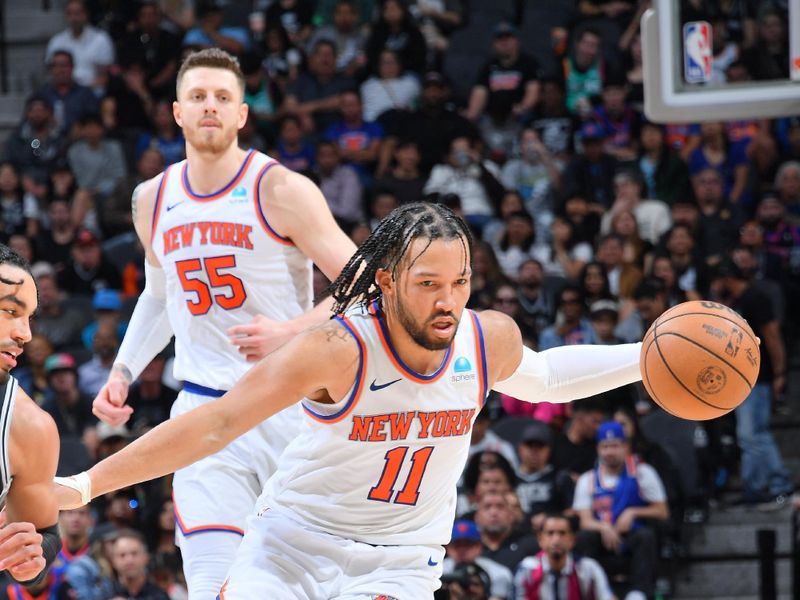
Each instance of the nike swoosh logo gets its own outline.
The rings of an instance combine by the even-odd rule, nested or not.
[[[174,204],[166,207],[166,212],[170,211],[176,207],[184,203],[184,201],[180,201],[180,202]]]
[[[402,379],[396,379],[396,380],[383,384],[377,384],[375,379],[369,386],[370,391],[378,391],[385,388],[390,386],[400,381]]]
[[[438,562],[434,561],[433,561],[432,557],[429,557],[428,564],[428,565],[432,567],[438,565]]]

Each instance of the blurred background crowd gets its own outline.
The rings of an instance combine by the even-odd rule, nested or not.
[[[169,349],[153,361],[131,389],[132,420],[118,429],[96,421],[90,403],[105,381],[143,282],[143,252],[131,227],[130,200],[133,187],[185,157],[182,136],[172,117],[175,77],[183,54],[215,45],[240,57],[251,116],[239,136],[240,146],[265,152],[316,181],[344,230],[359,244],[392,208],[416,200],[444,203],[465,218],[476,237],[470,308],[502,310],[518,322],[527,345],[539,351],[562,345],[636,342],[661,313],[683,300],[714,299],[736,307],[762,339],[763,366],[752,395],[738,413],[702,425],[670,418],[638,384],[569,405],[531,404],[493,393],[472,432],[471,458],[463,476],[442,598],[574,598],[589,585],[604,599],[611,584],[619,597],[641,598],[670,593],[670,561],[681,554],[683,524],[700,523],[726,490],[739,490],[743,505],[768,511],[788,504],[794,485],[769,432],[770,415],[794,410],[786,392],[788,346],[798,337],[797,321],[785,317],[800,300],[800,118],[664,125],[650,122],[643,115],[642,54],[638,23],[647,0],[575,0],[554,2],[545,20],[524,0],[351,0],[155,1],[71,0],[60,3],[66,28],[50,40],[45,59],[47,79],[29,96],[18,127],[5,142],[0,165],[0,239],[32,262],[41,300],[33,337],[15,374],[25,391],[55,417],[62,440],[61,475],[81,471],[165,419],[181,383],[171,377]],[[52,574],[41,590],[3,589],[8,598],[184,598],[168,479],[118,492],[61,516],[64,549]],[[726,83],[789,77],[786,2],[681,0],[683,20],[708,20],[713,26],[714,81]],[[317,271],[316,293],[328,283]]]

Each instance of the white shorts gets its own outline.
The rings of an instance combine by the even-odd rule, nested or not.
[[[299,404],[285,409],[240,437],[219,452],[176,472],[173,484],[174,502],[178,539],[207,531],[226,531],[243,536],[246,518],[254,512],[256,500],[261,493],[265,482],[276,469],[280,455],[288,444],[299,432],[302,416]],[[171,417],[175,417],[212,400],[214,398],[182,390],[171,409]],[[189,439],[181,443],[192,443]]]
[[[363,600],[431,600],[435,590],[439,588],[445,549],[441,546],[375,546],[346,539],[334,535],[313,530],[275,511],[267,510],[263,515],[248,517],[246,533],[218,600]]]

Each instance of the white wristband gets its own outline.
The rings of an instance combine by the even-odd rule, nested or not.
[[[91,488],[91,479],[88,472],[85,471],[69,477],[55,477],[54,480],[55,483],[72,489],[78,492],[81,497],[81,501],[83,505],[89,504],[92,499]]]

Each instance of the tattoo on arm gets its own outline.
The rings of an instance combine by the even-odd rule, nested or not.
[[[140,193],[142,187],[145,183],[140,183],[142,184],[137,185],[132,193],[131,203],[132,219],[135,224],[137,219],[138,209],[138,197]]]
[[[132,374],[128,368],[124,365],[120,364],[114,364],[112,367],[112,372],[116,372],[120,373],[129,384],[132,382]]]
[[[330,328],[326,333],[326,342],[330,343],[335,339],[342,341],[347,341],[349,335],[347,331],[341,327],[336,327],[334,328]]]

